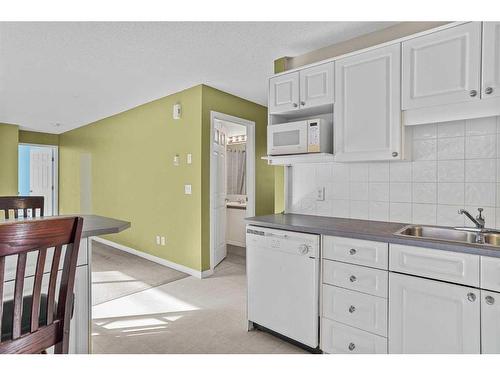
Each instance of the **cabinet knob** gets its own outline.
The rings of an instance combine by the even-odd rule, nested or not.
[[[486,295],[485,300],[488,305],[493,305],[495,302],[495,298],[492,296],[487,296]]]
[[[392,157],[397,157],[398,156],[398,152],[392,152]]]
[[[490,94],[492,94],[494,90],[493,89],[492,87],[488,87],[485,89],[485,93],[489,95]]]
[[[348,313],[354,313],[356,310],[355,306],[352,305],[350,306],[348,311],[350,312]]]
[[[357,277],[353,275],[351,275],[349,279],[351,283],[352,282],[355,282],[357,279]]]
[[[356,249],[352,248],[349,250],[349,254],[351,255],[355,255],[357,251]]]
[[[353,351],[355,348],[356,347],[355,344],[351,342],[348,346],[349,351]]]
[[[476,295],[473,293],[469,293],[468,292],[467,297],[470,302],[474,302],[476,299]]]
[[[293,107],[296,108],[298,107],[298,104],[297,103],[293,103]]]
[[[471,98],[472,97],[475,97],[477,95],[477,91],[475,90],[471,90],[469,94]]]

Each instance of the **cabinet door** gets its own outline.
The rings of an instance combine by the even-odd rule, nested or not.
[[[336,161],[381,160],[388,160],[400,157],[402,136],[400,97],[400,44],[396,44],[335,61],[335,91],[334,122],[336,153]]]
[[[480,297],[479,290],[472,288],[405,275],[390,273],[389,284],[389,353],[451,354],[470,353],[480,353]]]
[[[269,100],[269,112],[272,114],[286,112],[293,110],[298,109],[299,105],[299,72],[294,72],[274,77],[270,79]]]
[[[466,24],[412,39],[403,43],[403,110],[460,102],[479,100],[480,96],[481,22],[472,22]]]
[[[500,354],[500,293],[491,292],[483,290],[481,292],[481,352],[487,354]]]
[[[328,63],[304,69],[300,71],[300,108],[306,108],[334,103],[334,87],[333,82],[334,70],[333,72],[334,62]]]
[[[482,64],[483,62],[482,77],[482,97],[485,98],[496,97],[500,96],[500,22],[483,22],[483,57]]]

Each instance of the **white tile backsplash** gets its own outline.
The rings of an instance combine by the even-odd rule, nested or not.
[[[292,176],[292,203],[291,212],[329,216],[411,223],[447,225],[469,225],[468,220],[458,213],[459,208],[466,208],[476,215],[477,207],[484,207],[487,227],[500,227],[500,117],[413,126],[413,158],[407,161],[340,163],[315,164],[294,166]],[[316,201],[316,187],[325,187],[325,201]]]

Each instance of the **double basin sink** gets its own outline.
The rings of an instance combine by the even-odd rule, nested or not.
[[[500,233],[492,230],[486,230],[480,233],[465,231],[458,229],[428,226],[414,225],[409,225],[394,234],[396,235],[417,238],[438,240],[474,244],[479,244],[498,247],[500,251]]]

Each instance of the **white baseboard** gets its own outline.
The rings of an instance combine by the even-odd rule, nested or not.
[[[190,275],[196,277],[200,279],[205,278],[213,274],[213,270],[199,271],[174,262],[169,261],[164,259],[132,248],[109,240],[98,237],[92,237],[92,241],[93,240],[137,256],[148,260],[153,262],[176,270]]]
[[[230,245],[241,247],[246,247],[246,243],[244,242],[234,241],[230,240],[226,240],[226,243]]]

